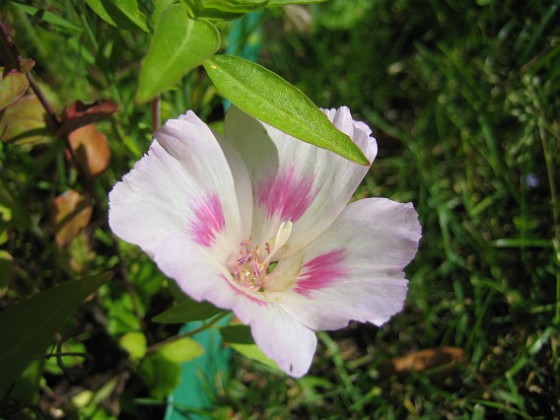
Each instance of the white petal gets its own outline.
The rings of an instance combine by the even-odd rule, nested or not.
[[[253,238],[257,243],[270,242],[274,239],[281,222],[289,220],[295,224],[288,244],[284,251],[286,255],[297,251],[302,248],[328,227],[340,213],[367,172],[369,167],[359,165],[329,151],[324,150],[296,139],[266,124],[258,122],[232,106],[226,118],[226,139],[231,141],[247,164],[252,179],[255,196],[255,208],[253,212]],[[353,121],[349,110],[344,107],[339,110],[324,111],[337,128],[349,135],[372,162],[377,152],[376,140],[370,137],[371,131],[364,123]]]
[[[124,240],[141,246],[148,254],[153,255],[159,244],[168,236],[180,230],[191,231],[191,238],[201,245],[215,250],[214,254],[217,259],[222,258],[237,250],[241,237],[242,225],[234,181],[224,153],[209,128],[192,113],[188,113],[179,119],[169,121],[157,132],[149,151],[110,193],[109,221],[113,231]],[[247,178],[238,182],[249,182]]]
[[[242,322],[251,326],[251,331],[255,342],[266,355],[277,363],[280,369],[294,377],[301,377],[309,370],[316,348],[317,341],[315,333],[275,304],[255,301],[256,300],[247,300],[243,302],[239,301],[233,311]]]
[[[403,269],[415,255],[421,234],[421,230],[416,213],[411,204],[402,204],[381,198],[361,199],[349,205],[331,227],[312,242],[306,249],[278,264],[277,269],[282,265],[297,265],[302,268],[296,278],[291,280],[291,290],[269,294],[268,298],[277,303],[311,329],[318,330],[343,328],[352,320],[380,325],[402,309],[407,293],[407,283]]]
[[[192,298],[197,301],[206,300],[223,309],[232,309],[238,296],[224,277],[228,274],[224,264],[216,261],[210,253],[203,247],[196,245],[190,238],[186,232],[179,232],[165,239],[155,250],[154,260],[165,275],[175,280],[181,289]]]
[[[226,278],[230,278],[225,266],[215,261],[204,248],[194,244],[185,233],[181,232],[166,239],[156,250],[154,259],[163,273],[175,280],[183,291],[197,301],[206,300],[223,309],[231,309],[242,322],[250,326],[255,342],[267,356],[276,361],[279,367],[288,374],[295,377],[300,377],[308,371],[316,348],[316,338],[314,332],[273,303],[260,300],[256,295],[252,296],[233,286]]]

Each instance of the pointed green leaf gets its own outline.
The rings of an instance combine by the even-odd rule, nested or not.
[[[188,299],[188,300],[173,307],[159,314],[152,319],[155,322],[167,324],[174,323],[182,323],[206,319],[221,312],[222,310],[207,302],[198,302]]]
[[[138,102],[147,102],[162,92],[171,88],[182,77],[188,72],[200,65],[220,48],[220,37],[217,28],[209,22],[203,21],[196,21],[189,18],[183,6],[177,4],[168,8],[162,15],[156,28],[149,51],[142,64],[139,79],[139,86],[136,98]]]
[[[344,157],[361,164],[370,164],[356,144],[345,134],[336,129],[327,117],[301,91],[271,71],[259,65],[244,59],[229,55],[217,55],[203,63],[206,71],[220,93],[245,112],[299,139],[325,149],[330,150]]]
[[[32,359],[40,355],[52,341],[54,333],[62,328],[66,320],[77,308],[85,298],[95,291],[102,284],[109,279],[110,275],[106,273],[66,282],[60,284],[27,300],[13,306],[0,313],[0,377],[0,396],[4,393]]]
[[[145,15],[139,11],[138,0],[86,0],[86,2],[92,10],[107,23],[118,28],[130,30],[139,28],[145,32],[149,32]]]

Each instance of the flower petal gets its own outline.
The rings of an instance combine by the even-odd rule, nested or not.
[[[227,281],[223,276],[229,275],[225,266],[216,260],[205,248],[198,245],[192,241],[188,233],[184,231],[180,231],[162,241],[155,251],[154,259],[158,266],[165,275],[176,281],[180,289],[196,301],[206,300],[223,309],[232,309],[237,298],[236,294]]]
[[[141,246],[144,251],[153,256],[157,247],[166,237],[180,230],[188,231],[192,240],[202,246],[215,249],[214,257],[219,261],[238,249],[242,230],[248,228],[241,223],[239,206],[234,181],[225,156],[212,132],[194,113],[189,112],[178,119],[170,120],[157,132],[149,151],[110,193],[109,198],[110,203],[109,220],[112,230],[124,240]]]
[[[225,278],[231,278],[226,268],[217,262],[208,251],[192,242],[186,233],[180,232],[165,240],[156,250],[154,259],[164,274],[175,280],[183,291],[197,301],[206,300],[223,309],[231,309],[243,323],[250,325],[255,342],[267,356],[274,360],[283,371],[295,377],[300,377],[308,371],[316,348],[316,338],[314,332],[273,303],[261,300],[235,287]]]
[[[284,250],[285,256],[301,249],[329,226],[340,213],[367,172],[369,167],[359,165],[331,152],[300,141],[266,124],[256,121],[233,106],[226,117],[226,137],[238,151],[247,164],[252,180],[255,199],[255,208],[253,212],[253,229],[252,236],[256,243],[270,242],[274,237],[281,222],[289,220],[294,223],[291,238]],[[324,111],[336,127],[350,136],[362,150],[370,161],[374,160],[378,149],[374,138],[370,137],[371,131],[363,122],[354,122],[347,107],[336,110]]]
[[[291,284],[291,290],[267,294],[268,298],[278,304],[312,330],[337,329],[346,326],[350,320],[369,322],[380,325],[402,309],[407,292],[407,283],[403,270],[415,255],[421,234],[421,230],[416,213],[411,204],[401,204],[382,198],[370,198],[351,203],[329,229],[314,240],[305,250],[280,262],[269,278],[270,282],[286,283]],[[296,265],[301,267],[299,274],[288,282],[285,278],[275,279],[276,269],[279,276],[283,274],[281,265]]]
[[[307,373],[311,364],[316,348],[317,341],[315,333],[274,303],[256,302],[250,299],[244,302],[239,301],[234,309],[235,314],[242,322],[251,326],[251,331],[255,342],[266,355],[277,363],[279,368],[293,377],[300,377]]]

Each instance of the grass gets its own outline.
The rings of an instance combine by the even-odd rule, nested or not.
[[[558,4],[523,6],[509,2],[491,2],[483,7],[469,2],[433,2],[429,5],[410,1],[357,3],[353,25],[331,29],[336,16],[347,16],[349,5],[337,0],[316,9],[314,28],[306,35],[285,34],[284,42],[266,44],[265,63],[301,87],[323,106],[347,105],[377,130],[380,154],[358,195],[386,196],[401,201],[413,201],[420,215],[424,233],[418,256],[408,269],[411,290],[406,311],[381,329],[358,327],[366,330],[361,353],[345,357],[328,346],[323,356],[337,369],[331,385],[344,389],[339,401],[320,400],[325,408],[317,418],[350,414],[358,419],[372,412],[389,417],[495,416],[559,417],[558,315],[560,278],[558,244],[558,175],[560,127],[558,123],[558,31],[553,22],[558,20]],[[382,362],[425,348],[440,348],[447,345],[463,349],[465,357],[447,378],[420,371],[399,379],[383,377],[379,372]],[[367,364],[356,366],[354,360],[371,355]],[[351,376],[350,386],[340,378]],[[309,406],[305,415],[315,413]]]
[[[213,416],[240,418],[519,418],[560,418],[560,198],[559,193],[560,105],[560,2],[499,1],[333,0],[307,8],[314,20],[306,33],[299,33],[289,24],[295,10],[267,14],[261,62],[302,89],[321,107],[349,105],[354,115],[374,127],[381,152],[355,196],[384,196],[399,201],[412,201],[419,213],[424,234],[417,257],[407,270],[411,288],[405,310],[381,328],[353,323],[345,330],[319,334],[319,349],[309,375],[299,380],[290,379],[236,354],[230,380],[216,398]],[[112,163],[92,186],[97,205],[85,234],[67,249],[53,247],[49,203],[68,188],[80,188],[76,171],[68,168],[55,139],[35,145],[0,144],[0,204],[17,210],[7,228],[1,224],[0,235],[8,231],[3,247],[13,256],[15,268],[9,292],[0,291],[0,309],[80,272],[124,268],[124,274],[83,307],[70,326],[68,345],[84,345],[97,362],[90,373],[74,368],[71,376],[28,371],[27,392],[19,391],[17,403],[52,414],[53,407],[76,413],[75,397],[89,390],[105,393],[87,408],[99,418],[109,418],[119,412],[136,416],[141,403],[144,417],[161,416],[161,402],[152,400],[117,341],[128,331],[145,331],[151,344],[176,332],[173,328],[155,325],[149,320],[171,304],[174,294],[148,258],[132,246],[114,244],[106,225],[106,192],[148,147],[151,134],[149,107],[134,105],[138,61],[147,48],[147,36],[104,25],[79,1],[33,2],[36,7],[48,9],[53,15],[28,13],[12,3],[3,10],[24,53],[35,59],[38,81],[59,111],[73,100],[113,99],[120,106],[119,114],[98,126],[110,137]],[[195,72],[161,99],[164,120],[192,108],[207,121],[221,117],[221,103],[208,81]],[[418,361],[420,350],[428,350],[433,362],[398,372],[396,361]],[[114,384],[109,392],[102,384]]]

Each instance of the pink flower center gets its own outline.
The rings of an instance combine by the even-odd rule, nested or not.
[[[281,248],[285,245],[289,238],[292,228],[292,224],[289,220],[281,223],[272,248],[269,243],[265,243],[264,251],[260,251],[258,245],[253,248],[250,247],[251,241],[249,240],[243,241],[240,246],[240,254],[236,261],[236,264],[231,273],[235,281],[241,286],[252,291],[263,292],[265,291],[267,276],[278,262],[273,260],[273,255]]]
[[[254,291],[264,291],[264,286],[266,281],[269,263],[265,263],[266,256],[270,255],[270,246],[267,242],[265,245],[265,258],[261,257],[258,246],[251,250],[250,247],[250,241],[242,241],[241,246],[240,255],[237,260],[237,265],[232,274],[239,285]]]

